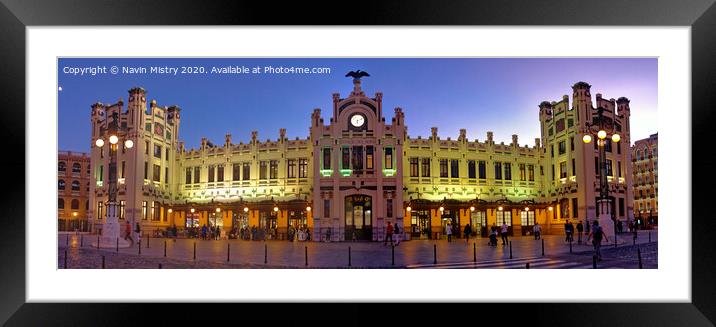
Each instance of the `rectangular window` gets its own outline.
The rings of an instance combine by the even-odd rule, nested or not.
[[[149,141],[145,141],[145,154],[148,155],[149,155],[149,149],[150,145]]]
[[[611,153],[612,151],[612,143],[610,139],[606,139],[604,140],[605,146],[605,151]]]
[[[618,175],[618,177],[622,177],[621,163],[619,160],[617,163]]]
[[[158,182],[160,182],[160,180],[161,166],[156,164],[154,165],[153,166],[153,181]]]
[[[525,181],[526,179],[526,165],[524,164],[519,164],[520,178],[521,181]]]
[[[544,176],[544,173],[543,166],[540,166],[540,175],[543,176]]]
[[[268,165],[267,161],[260,161],[260,169],[259,173],[260,173],[259,179],[263,180],[267,179],[268,173]]]
[[[386,216],[389,217],[393,217],[393,199],[386,199]]]
[[[496,225],[500,227],[503,223],[507,225],[508,226],[512,226],[511,211],[497,211],[496,214]]]
[[[96,219],[100,220],[104,217],[103,212],[104,203],[100,201],[99,203],[98,201],[98,207]]]
[[[535,222],[535,211],[520,211],[520,215],[521,223],[522,226],[534,226]]]
[[[152,201],[151,204],[151,220],[156,221],[160,218],[158,213],[159,207],[159,206],[158,202],[154,201]]]
[[[276,160],[271,160],[270,163],[270,179],[277,179],[278,177],[278,161]]]
[[[121,167],[120,178],[125,178],[125,168],[126,168],[125,166],[126,162],[124,161],[121,162]]]
[[[331,149],[329,148],[324,148],[322,152],[323,152],[323,164],[322,169],[326,170],[331,169]]]
[[[511,163],[504,163],[505,175],[505,180],[511,180]]]
[[[421,161],[422,161],[422,165],[421,169],[422,177],[430,177],[430,158],[422,158]]]
[[[534,181],[534,165],[528,165],[528,177],[529,181]]]
[[[572,201],[572,218],[578,218],[578,200],[577,198],[573,198]]]
[[[578,175],[576,173],[576,163],[575,159],[572,159],[571,161],[572,175],[570,176],[574,176]]]
[[[341,157],[341,169],[350,169],[350,148],[348,147],[344,147],[342,148]]]
[[[323,213],[324,213],[323,217],[326,218],[330,218],[330,211],[331,207],[330,205],[330,201],[329,199],[325,199],[324,202],[324,208]]]
[[[566,162],[562,161],[561,163],[560,161],[560,178],[566,178],[567,176],[567,169]]]
[[[448,160],[446,159],[440,159],[440,177],[443,178],[447,178],[448,176]]]
[[[468,178],[473,179],[477,178],[476,177],[476,170],[475,161],[473,160],[469,160],[468,163]]]
[[[194,167],[194,183],[196,184],[200,183],[200,175],[201,167],[197,166],[198,167]]]
[[[119,204],[119,219],[124,219],[125,217],[125,209],[126,205],[124,200],[121,200]]]
[[[409,159],[410,171],[410,177],[419,177],[419,169],[418,158],[411,158]]]
[[[143,220],[147,220],[147,213],[148,213],[147,209],[148,204],[147,201],[143,201],[142,204],[142,218]]]
[[[369,170],[373,170],[374,168],[374,150],[373,146],[366,146],[366,169]]]
[[[215,181],[215,167],[214,165],[210,165],[208,168],[208,182],[211,183]]]
[[[243,176],[243,180],[249,180],[250,178],[250,163],[246,162],[247,163],[243,163],[243,173],[242,171]]]
[[[556,179],[555,168],[555,166],[553,165],[551,165],[551,175],[552,173],[551,177],[553,181]]]
[[[551,157],[554,157],[554,145],[551,145],[550,149],[551,153]]]
[[[569,199],[565,198],[560,200],[561,219],[569,218],[569,212],[570,214],[569,205]]]
[[[479,178],[482,179],[486,179],[486,162],[484,161],[480,161],[478,162],[478,166]]]
[[[294,159],[290,159],[288,160],[287,161],[287,178],[295,178],[296,176],[296,162]]]
[[[574,141],[575,137],[571,137],[573,138],[570,138],[570,150],[573,151],[574,151],[574,146],[575,142]]]
[[[454,159],[450,161],[450,172],[451,178],[459,178],[459,161]]]
[[[622,143],[618,142],[617,145],[617,153],[620,154],[621,154],[621,148],[620,144]]]
[[[606,159],[605,161],[606,171],[606,175],[609,176],[613,176],[613,173],[612,162],[610,159]]]
[[[624,216],[625,211],[624,198],[619,198],[619,216],[622,217]]]
[[[561,119],[557,120],[555,125],[556,131],[557,134],[565,129],[565,121],[564,119]]]
[[[148,178],[148,163],[146,160],[144,163],[144,179],[147,180]]]
[[[160,159],[161,159],[162,149],[162,147],[160,145],[154,144],[154,157]]]
[[[169,171],[168,167],[165,167],[165,178],[164,180],[165,184],[169,184]]]
[[[232,180],[235,181],[239,181],[240,179],[241,168],[241,164],[239,163],[234,163],[232,166]]]
[[[307,178],[307,171],[308,173],[307,165],[308,159],[299,159],[299,178]]]
[[[219,182],[223,182],[224,180],[224,165],[222,164],[223,165],[218,165],[217,170],[217,181]]]
[[[566,141],[560,141],[558,144],[558,151],[559,155],[562,155],[566,153]]]
[[[186,168],[186,176],[185,183],[187,184],[191,184],[192,182],[191,174],[192,172],[192,168]]]
[[[361,146],[354,146],[352,150],[352,168],[353,170],[362,171],[363,167],[363,147]]]
[[[393,149],[394,148],[389,147],[385,148],[385,169],[393,169]]]
[[[494,167],[495,179],[500,180],[502,179],[502,166],[501,162],[495,162]]]
[[[165,157],[168,162],[169,159],[169,148],[168,146],[165,150]]]

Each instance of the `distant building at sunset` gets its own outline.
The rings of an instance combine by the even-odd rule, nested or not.
[[[658,224],[658,133],[651,135],[647,138],[635,141],[631,149],[632,155],[634,199],[634,216],[640,219],[637,222],[643,227],[650,226]]]

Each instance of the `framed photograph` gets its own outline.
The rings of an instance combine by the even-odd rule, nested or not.
[[[18,151],[2,160],[8,176],[2,255],[4,299],[0,318],[9,325],[83,324],[122,324],[127,318],[107,318],[153,311],[140,305],[83,305],[66,303],[95,302],[193,302],[465,302],[480,306],[488,320],[512,301],[526,317],[549,317],[550,323],[567,324],[600,314],[587,325],[713,325],[716,315],[709,231],[716,227],[706,208],[708,174],[701,174],[692,186],[692,174],[710,169],[710,160],[693,156],[709,148],[704,141],[713,93],[716,8],[711,1],[676,4],[610,1],[598,4],[562,1],[545,5],[528,2],[461,3],[454,6],[370,4],[370,14],[358,14],[360,5],[339,4],[322,15],[302,7],[276,11],[263,5],[164,3],[26,2],[4,0],[0,10],[2,59],[3,137]],[[185,316],[168,314],[161,321],[187,322]],[[307,312],[294,306],[286,318]],[[356,20],[340,21],[348,13],[356,13]],[[658,197],[658,183],[668,192]]]

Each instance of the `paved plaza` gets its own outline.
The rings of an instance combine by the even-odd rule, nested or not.
[[[531,269],[547,268],[558,269],[592,269],[592,245],[572,243],[571,254],[569,243],[564,242],[564,236],[554,235],[544,235],[544,257],[542,253],[542,241],[527,237],[511,237],[512,246],[502,246],[499,242],[497,247],[488,246],[486,238],[472,239],[468,242],[461,238],[449,243],[445,240],[416,240],[403,242],[394,247],[376,242],[299,242],[277,241],[213,240],[149,238],[142,239],[141,250],[137,244],[129,248],[97,249],[91,246],[97,235],[73,234],[59,234],[58,243],[58,268],[65,268],[65,250],[67,254],[67,269],[101,268],[103,255],[106,269],[159,268],[160,263],[164,269],[181,268],[195,269],[248,268],[481,268],[485,269],[506,268],[527,268],[528,262]],[[658,268],[658,235],[656,231],[640,231],[635,246],[631,234],[620,234],[616,249],[611,243],[603,246],[603,261],[598,261],[597,268],[639,268],[639,253],[642,259],[642,268]]]

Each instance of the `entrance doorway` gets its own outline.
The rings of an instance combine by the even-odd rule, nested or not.
[[[411,237],[414,238],[425,239],[429,239],[431,236],[430,215],[429,210],[415,210],[411,212]]]
[[[446,226],[450,223],[452,227],[452,238],[459,238],[461,233],[460,232],[460,224],[459,217],[454,210],[445,209],[441,217],[441,232],[440,230],[441,235],[446,235]]]
[[[532,235],[535,222],[535,212],[533,211],[520,211],[521,223],[522,234],[523,236],[528,235]]]
[[[372,197],[365,195],[353,195],[345,197],[345,240],[372,240]]]
[[[471,212],[471,221],[470,223],[474,234],[478,234],[482,237],[488,237],[487,231],[487,227],[486,210],[477,210]]]

